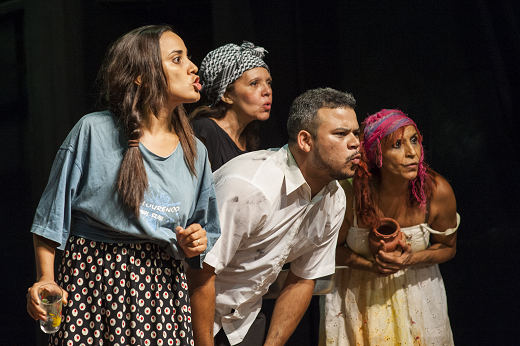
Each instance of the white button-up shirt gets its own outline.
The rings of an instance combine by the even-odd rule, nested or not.
[[[277,277],[285,262],[290,262],[290,270],[296,275],[305,279],[314,279],[335,273],[335,249],[338,232],[343,220],[346,202],[344,191],[336,181],[331,182],[312,198],[310,189],[286,144],[282,149],[257,151],[239,156],[230,161],[214,173],[222,234],[210,252],[206,255],[205,262],[214,267],[216,274],[216,306],[214,334],[223,328],[232,346],[242,341],[261,308],[262,297]]]

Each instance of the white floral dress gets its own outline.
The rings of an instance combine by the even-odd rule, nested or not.
[[[447,309],[447,302],[445,288],[438,265],[410,267],[387,277],[379,277],[371,272],[348,268],[342,269],[334,289],[331,293],[321,297],[320,345],[348,346],[353,345],[389,345],[454,345]],[[400,229],[404,232],[415,253],[425,249],[429,246],[430,233],[445,235],[450,235],[456,231],[460,222],[460,217],[457,213],[457,227],[441,232],[432,229],[425,223]],[[368,235],[369,229],[357,227],[357,221],[354,217],[354,226],[349,229],[346,245],[353,251],[366,259],[373,260],[368,244]]]

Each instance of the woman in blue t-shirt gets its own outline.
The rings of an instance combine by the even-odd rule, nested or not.
[[[205,147],[194,137],[182,104],[197,102],[201,88],[196,66],[189,60],[184,42],[167,26],[146,26],[134,30],[123,36],[110,47],[99,75],[102,86],[101,100],[106,104],[106,111],[87,114],[76,124],[59,150],[53,165],[49,181],[38,206],[32,228],[38,280],[27,292],[27,310],[34,319],[46,320],[46,315],[39,302],[38,287],[55,280],[62,288],[65,303],[60,327],[49,339],[49,344],[140,344],[187,345],[211,343],[214,301],[214,277],[190,269],[200,269],[205,255],[218,238],[220,231],[214,185]],[[65,250],[56,277],[54,271],[55,249]],[[193,335],[192,316],[196,330],[201,332]],[[185,271],[183,259],[190,265]]]
[[[258,138],[253,127],[255,120],[265,121],[269,118],[272,100],[271,77],[269,69],[263,59],[266,52],[262,47],[255,47],[251,42],[245,42],[240,46],[233,44],[227,44],[208,53],[202,62],[200,71],[202,83],[202,91],[208,98],[210,105],[197,108],[190,116],[195,134],[206,146],[212,170],[214,171],[236,156],[258,148]]]

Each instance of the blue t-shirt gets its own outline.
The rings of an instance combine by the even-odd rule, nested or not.
[[[152,153],[141,144],[139,145],[147,175],[149,187],[145,193],[138,217],[121,203],[116,186],[117,177],[124,154],[128,148],[125,136],[118,126],[116,117],[109,111],[87,114],[77,123],[61,146],[53,164],[48,184],[37,208],[31,231],[32,232],[60,244],[59,249],[64,249],[69,234],[84,237],[91,240],[113,243],[132,243],[153,242],[163,247],[167,253],[177,259],[183,259],[185,255],[176,240],[175,228],[180,225],[184,228],[194,223],[198,223],[207,231],[208,245],[204,255],[185,260],[194,268],[200,268],[206,254],[212,247],[220,235],[220,228],[214,183],[204,144],[197,140],[196,176],[192,175],[185,161],[182,147],[179,143],[173,153],[166,157],[161,157]]]

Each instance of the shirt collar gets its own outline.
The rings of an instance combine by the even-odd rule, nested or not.
[[[310,187],[307,183],[300,170],[298,165],[293,156],[287,144],[283,147],[287,152],[287,168],[285,173],[286,187],[286,191],[287,195],[288,195],[298,189],[300,186],[305,185],[308,189],[310,194]]]
[[[286,193],[289,194],[293,192],[303,185],[308,189],[309,195],[311,192],[310,187],[303,176],[296,161],[289,148],[287,143],[283,148],[287,151],[287,168],[285,173],[286,183]],[[340,186],[336,180],[333,180],[322,189],[316,196],[323,194],[324,195],[328,193],[334,194]]]
[[[327,186],[327,190],[333,194],[337,191],[340,186],[339,182],[336,180],[332,180]]]

